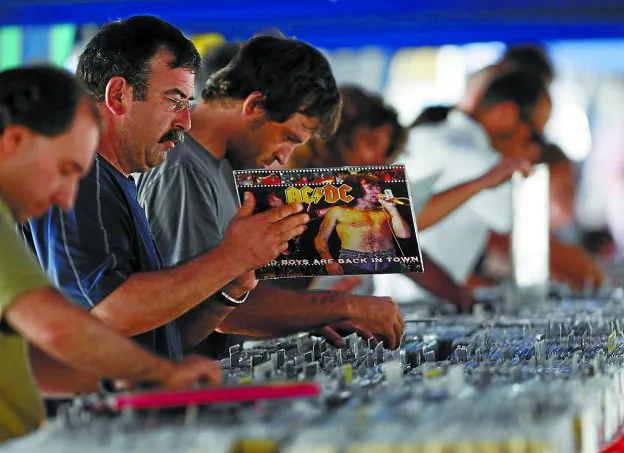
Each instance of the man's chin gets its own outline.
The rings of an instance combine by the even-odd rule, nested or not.
[[[27,211],[21,211],[14,213],[14,217],[18,223],[22,223],[28,220],[33,218],[37,218],[43,216],[47,211],[47,209],[39,208],[34,208]]]
[[[167,156],[167,152],[165,151],[161,151],[159,152],[154,154],[148,157],[150,158],[146,160],[146,167],[144,170],[144,172],[156,167],[160,166],[165,161]]]

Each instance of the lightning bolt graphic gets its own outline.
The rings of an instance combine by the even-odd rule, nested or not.
[[[314,189],[313,196],[314,202],[315,204],[319,203],[322,198],[323,194],[323,189],[322,187],[318,187]]]

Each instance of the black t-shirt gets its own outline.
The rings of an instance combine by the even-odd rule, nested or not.
[[[74,208],[67,212],[53,206],[44,216],[30,220],[21,227],[25,242],[32,248],[49,277],[75,304],[89,310],[93,308],[127,280],[134,273],[160,270],[163,264],[149,230],[147,219],[136,199],[136,186],[132,179],[125,176],[102,157],[98,155],[92,168],[80,184]],[[173,322],[135,337],[140,344],[161,355],[176,360],[182,357],[181,339],[177,323]]]

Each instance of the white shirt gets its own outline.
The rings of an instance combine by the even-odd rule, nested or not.
[[[416,127],[411,134],[409,140],[410,153],[405,158],[406,170],[410,181],[419,180],[437,174],[432,192],[436,194],[481,176],[500,162],[502,156],[491,147],[485,131],[478,123],[461,111],[451,110],[447,119],[440,123]],[[433,259],[444,268],[457,283],[463,284],[472,272],[485,249],[490,231],[506,234],[510,232],[512,223],[511,192],[511,184],[507,182],[498,187],[480,192],[441,221],[420,233],[419,238],[423,250]]]

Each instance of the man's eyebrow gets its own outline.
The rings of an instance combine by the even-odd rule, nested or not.
[[[71,169],[74,172],[82,174],[86,172],[86,168],[81,165],[80,163],[73,161],[68,161],[68,165]]]
[[[169,95],[178,95],[183,99],[188,99],[193,100],[195,96],[191,95],[190,97],[185,93],[181,90],[177,88],[173,88],[164,92],[164,94]]]
[[[298,133],[291,129],[287,129],[287,134],[289,135],[294,139],[300,144],[303,143],[303,139],[302,138]]]

